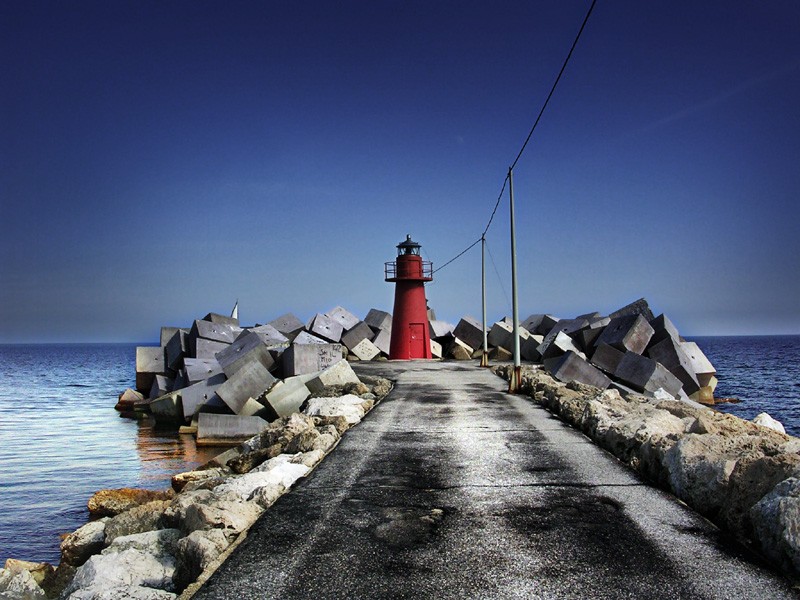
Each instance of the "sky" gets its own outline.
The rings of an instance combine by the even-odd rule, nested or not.
[[[482,236],[508,171],[544,102],[590,6],[590,1],[396,2],[62,1],[2,0],[0,12],[0,342],[157,342],[161,325],[186,327],[209,312],[229,313],[238,298],[242,325],[261,324],[290,311],[305,321],[340,304],[362,318],[371,307],[392,311],[394,286],[384,281],[384,265],[409,233],[436,269]],[[678,1],[599,0],[534,135],[513,170],[520,319],[537,312],[567,317],[594,311],[608,313],[642,296],[685,335],[800,334],[800,4],[794,0]],[[437,318],[452,322],[481,313],[481,245],[437,272],[425,291]],[[487,311],[490,322],[511,314],[509,199],[506,190],[487,234]]]

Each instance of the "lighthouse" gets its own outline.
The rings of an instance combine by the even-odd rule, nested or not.
[[[389,358],[395,360],[432,359],[426,296],[424,288],[425,282],[432,281],[432,262],[422,261],[420,254],[421,246],[408,235],[406,240],[397,245],[398,255],[395,262],[385,262],[385,281],[396,283]]]

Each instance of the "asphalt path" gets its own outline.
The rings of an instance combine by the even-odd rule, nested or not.
[[[798,598],[797,594],[782,577],[670,495],[652,487],[583,436],[525,397],[505,394],[507,384],[487,370],[469,363],[415,361],[359,364],[356,371],[395,379],[395,389],[357,426],[346,433],[338,447],[312,473],[271,507],[250,531],[247,538],[193,597],[200,599],[457,598]]]

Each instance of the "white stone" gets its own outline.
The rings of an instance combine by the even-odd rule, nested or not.
[[[365,413],[364,408],[361,406],[364,400],[357,396],[350,394],[344,396],[331,398],[313,398],[309,400],[306,408],[305,413],[312,416],[344,416],[350,425],[358,423],[363,417]]]
[[[112,588],[104,589],[91,588],[79,590],[71,594],[67,600],[172,600],[177,598],[176,594],[162,590],[139,586],[116,586]]]
[[[800,479],[793,477],[779,483],[766,495],[750,509],[750,515],[756,539],[763,553],[779,563],[786,569],[800,570]]]
[[[785,429],[781,422],[773,418],[766,412],[762,412],[755,417],[752,422],[758,425],[772,429],[781,433],[786,434]]]
[[[310,468],[302,464],[298,464],[291,462],[296,455],[282,454],[274,458],[267,460],[250,473],[260,473],[270,475],[265,484],[281,484],[287,489],[291,487],[297,480],[308,474]]]
[[[43,590],[39,586],[30,572],[25,570],[16,573],[9,569],[0,569],[0,598],[32,600],[46,600],[46,596]]]
[[[372,342],[368,339],[363,339],[351,349],[351,353],[361,360],[364,361],[369,361],[376,357],[380,353],[380,349]]]
[[[174,557],[167,555],[156,556],[136,549],[130,548],[118,553],[95,555],[77,570],[73,580],[65,593],[65,597],[79,590],[101,590],[124,586],[142,586],[170,591],[174,591],[173,576],[176,563]]]

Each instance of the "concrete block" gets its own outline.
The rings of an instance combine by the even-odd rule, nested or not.
[[[602,329],[606,327],[610,323],[611,319],[608,317],[602,317],[595,320],[590,320],[590,329]]]
[[[169,369],[176,370],[182,366],[184,357],[188,354],[188,333],[178,328],[167,342],[165,346],[166,358],[166,365]],[[162,328],[162,334],[164,328]]]
[[[184,367],[188,384],[190,385],[209,378],[223,372],[221,367],[215,357],[208,359],[185,358],[184,363]]]
[[[313,335],[305,331],[301,331],[293,340],[293,344],[328,344],[329,342],[319,337]]]
[[[711,386],[713,391],[716,387],[716,370],[708,359],[696,343],[688,342],[680,342],[680,346],[689,359],[693,371],[697,378],[699,384],[703,387]]]
[[[299,412],[302,405],[312,392],[306,387],[305,379],[301,376],[287,378],[286,380],[277,382],[266,396],[266,401],[269,406],[277,417],[287,417],[296,412]]]
[[[228,343],[232,343],[241,332],[240,328],[232,326],[228,324],[218,323],[202,320],[195,320],[190,332],[190,336],[216,341]]]
[[[602,332],[602,329],[589,327],[569,334],[578,348],[582,350],[590,359],[595,349],[595,343],[597,339]]]
[[[699,383],[692,369],[691,361],[681,347],[679,342],[671,337],[665,337],[662,341],[650,347],[647,351],[648,356],[665,367],[682,382],[684,392],[689,395],[698,391],[702,387]]]
[[[576,347],[572,339],[566,334],[557,330],[555,337],[545,337],[543,342],[536,348],[543,360],[545,360],[559,356],[571,350],[585,360],[585,355]]]
[[[174,381],[172,378],[168,378],[166,375],[156,374],[149,394],[149,398],[156,398],[166,394],[172,391]]]
[[[377,333],[376,333],[372,340],[373,344],[379,349],[381,353],[387,356],[389,355],[390,348],[391,334],[390,330],[381,330]]]
[[[660,388],[675,397],[683,387],[681,381],[662,365],[650,358],[645,357],[630,351],[626,351],[613,375],[637,391],[653,393]]]
[[[608,388],[611,383],[610,379],[598,369],[587,362],[572,351],[569,351],[563,355],[545,362],[545,368],[557,379],[565,383],[572,382],[576,382],[597,387],[603,389]]]
[[[308,332],[333,343],[339,343],[343,332],[343,328],[340,322],[333,319],[326,315],[318,313],[311,320],[307,326]]]
[[[215,355],[216,359],[225,375],[229,378],[246,365],[253,361],[259,362],[268,370],[272,368],[274,364],[273,358],[260,335],[252,331],[245,331],[238,337],[236,341]]]
[[[268,423],[259,417],[202,413],[198,417],[197,442],[201,445],[208,445],[216,442],[225,443],[231,443],[237,441],[243,441],[259,434],[269,427]]]
[[[433,358],[439,359],[443,358],[443,349],[442,344],[432,338],[431,343],[431,354]]]
[[[641,298],[607,315],[612,319],[623,316],[641,315],[648,322],[654,319],[654,315],[651,310],[646,299]]]
[[[370,361],[380,354],[380,349],[368,339],[363,339],[351,349],[350,349],[353,355],[362,361]]]
[[[217,388],[216,393],[235,414],[242,415],[252,415],[264,408],[256,399],[263,393],[271,388],[276,380],[260,362],[254,361],[244,366]]]
[[[366,322],[360,321],[346,332],[342,335],[341,342],[351,351],[363,340],[371,341],[371,339],[374,335],[374,332]]]
[[[201,320],[219,324],[223,324],[228,325],[234,328],[239,328],[239,321],[238,317],[233,317],[220,314],[216,313],[209,313]]]
[[[488,343],[490,347],[508,347],[508,340],[512,335],[512,330],[513,326],[510,318],[506,317],[500,321],[493,323],[487,337]]]
[[[222,351],[228,347],[231,343],[211,340],[203,338],[197,338],[196,341],[195,357],[199,359],[210,360],[215,358],[216,354]]]
[[[473,350],[478,349],[483,347],[484,331],[482,323],[470,316],[464,316],[454,328],[453,335]]]
[[[162,326],[160,330],[160,346],[166,347],[168,343],[173,336],[177,331],[181,331],[182,329],[178,327]]]
[[[245,331],[258,335],[261,339],[264,345],[271,349],[276,348],[286,348],[290,343],[290,339],[270,324],[262,325],[261,326],[253,327]],[[239,337],[245,333],[243,332]]]
[[[570,334],[588,328],[589,322],[584,319],[562,319],[557,322],[544,337],[542,344],[546,350],[550,346],[559,334],[569,335],[572,340]],[[546,353],[541,348],[540,351],[545,359],[553,357],[551,355],[544,356]],[[573,343],[574,351],[581,352],[581,349]],[[564,351],[568,350],[573,348],[568,347]]]
[[[490,349],[489,352],[489,359],[500,362],[504,362],[512,360],[513,356],[512,352],[502,347],[498,346]]]
[[[293,340],[300,332],[304,330],[305,326],[293,313],[287,313],[269,322],[268,325],[270,325],[282,334],[291,340]]]
[[[150,411],[157,423],[166,423],[173,424],[182,421],[181,402],[181,392],[172,392],[151,400],[147,403]]]
[[[622,351],[630,351],[641,355],[645,350],[654,332],[648,321],[642,315],[627,315],[613,318],[596,340],[595,345],[598,346],[603,343],[613,346]]]
[[[308,388],[312,393],[324,390],[325,386],[332,385],[343,385],[347,383],[357,383],[360,381],[350,365],[347,361],[341,360],[323,370],[306,384]]]
[[[449,348],[447,354],[452,358],[456,360],[471,360],[474,350],[458,338],[454,338],[452,343]]]
[[[541,315],[541,319],[539,323],[534,330],[533,330],[526,326],[526,328],[532,333],[545,336],[553,329],[560,320],[559,318],[548,314],[544,314],[546,315]]]
[[[294,343],[282,355],[283,374],[287,377],[321,371],[342,360],[342,346],[338,344],[300,344]]]
[[[625,353],[607,344],[603,343],[595,348],[590,361],[593,365],[606,372],[613,375],[617,371],[619,364]]]
[[[223,373],[219,373],[183,389],[181,392],[182,410],[183,417],[187,421],[191,420],[200,407],[216,399],[220,400],[216,393],[217,389],[226,381],[226,377]]]
[[[136,347],[136,390],[147,395],[152,387],[156,374],[165,374],[165,349],[161,346]]]
[[[575,317],[575,320],[579,320],[583,319],[591,323],[596,320],[603,318],[601,314],[595,311],[595,312],[586,313]]]
[[[538,346],[543,342],[545,336],[532,334],[521,343],[520,351],[522,360],[534,362],[541,362],[541,355],[538,350]]]
[[[329,311],[324,314],[334,321],[340,324],[343,330],[347,331],[355,327],[360,321],[360,319],[340,305]]]
[[[654,333],[649,343],[649,346],[653,346],[668,337],[673,338],[676,342],[680,342],[680,335],[677,329],[671,321],[666,315],[662,314],[650,321],[650,325],[654,329]]]
[[[454,330],[455,326],[452,324],[444,321],[438,320],[429,321],[429,325],[431,338],[441,338],[452,334]]]
[[[182,389],[188,386],[189,384],[185,368],[180,368],[176,373],[172,386],[172,391],[177,391]]]
[[[364,320],[375,332],[382,330],[391,331],[392,325],[392,316],[390,313],[376,309],[370,309]]]

